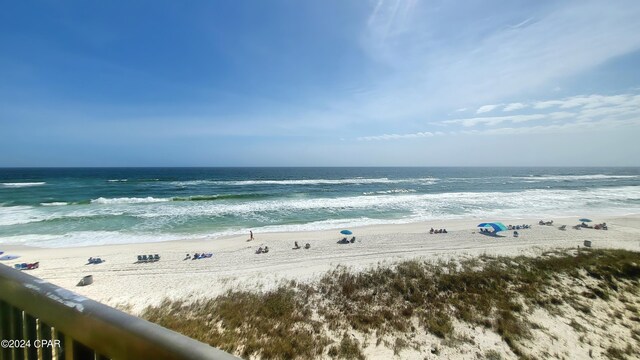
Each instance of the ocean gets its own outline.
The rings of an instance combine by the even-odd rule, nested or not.
[[[60,247],[205,238],[253,232],[297,231],[468,218],[487,221],[524,217],[552,218],[561,216],[622,215],[640,212],[640,168],[486,168],[427,168],[382,168],[0,168],[0,244],[18,244],[45,247]]]

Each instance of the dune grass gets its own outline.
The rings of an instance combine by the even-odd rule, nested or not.
[[[314,358],[321,356],[350,359],[363,359],[363,343],[353,335],[377,339],[377,345],[387,336],[395,339],[390,346],[396,354],[409,345],[402,335],[415,331],[415,325],[445,341],[455,339],[454,320],[489,329],[496,332],[517,356],[527,358],[520,341],[527,337],[535,325],[527,320],[527,311],[536,307],[552,308],[566,304],[588,315],[590,310],[587,301],[594,298],[607,299],[612,296],[623,296],[626,290],[638,294],[640,275],[640,253],[618,250],[584,250],[577,252],[549,252],[538,258],[520,257],[495,257],[483,256],[469,260],[432,263],[420,261],[406,261],[391,267],[377,267],[357,274],[342,266],[329,272],[316,284],[289,283],[266,293],[232,291],[214,299],[194,302],[166,301],[158,306],[147,308],[143,314],[144,318],[214,346],[244,357],[254,356],[266,359]],[[589,287],[581,294],[571,294],[561,283],[561,278],[581,281],[588,278],[598,285]],[[611,348],[607,355],[612,358],[623,356],[631,350]],[[637,309],[632,303],[627,308]]]

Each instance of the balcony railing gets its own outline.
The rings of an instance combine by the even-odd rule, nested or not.
[[[130,315],[4,265],[0,265],[0,339],[2,343],[0,350],[0,360],[37,359],[69,360],[76,359],[212,359],[229,360],[238,358],[220,350],[139,318]]]

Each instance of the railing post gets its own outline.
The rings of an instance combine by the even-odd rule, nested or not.
[[[22,329],[22,335],[20,338],[26,341],[30,339],[28,337],[28,332],[27,315],[25,311],[21,311]],[[23,349],[23,359],[28,359],[29,351],[29,347],[25,346]]]
[[[60,348],[56,346],[55,346],[53,347],[52,348],[52,360],[61,360],[60,357]],[[58,333],[57,329],[53,326],[51,326],[51,338],[54,343],[55,343],[59,340]]]
[[[64,343],[63,347],[64,357],[65,360],[75,360],[74,355],[74,339],[66,333],[62,336],[64,336]]]
[[[15,310],[13,306],[9,305],[9,340],[16,339],[16,334],[17,336],[15,329],[16,329],[17,321],[15,314]],[[11,359],[13,360],[17,360],[17,348],[15,347],[10,348],[11,354]]]
[[[36,318],[36,339],[41,343],[43,338],[42,333],[42,324],[40,320],[41,319]],[[42,360],[43,358],[43,347],[41,346],[37,348],[37,356],[38,360]]]

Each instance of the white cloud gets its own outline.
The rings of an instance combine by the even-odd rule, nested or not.
[[[559,124],[540,125],[521,127],[509,127],[489,129],[469,131],[461,131],[466,134],[505,135],[521,135],[553,133],[597,132],[604,130],[608,130],[625,126],[631,126],[636,127],[640,126],[640,117],[634,119],[618,120],[604,119],[600,119],[596,121],[585,122],[579,121],[570,122]]]
[[[541,101],[532,103],[532,107],[539,112],[532,114],[516,114],[505,116],[463,118],[446,120],[433,123],[431,125],[454,126],[459,128],[446,133],[438,131],[431,135],[454,135],[459,134],[474,135],[478,134],[501,135],[535,134],[580,131],[578,132],[591,132],[623,126],[640,127],[640,95],[632,94],[621,94],[617,95],[580,95],[557,100]],[[412,134],[372,136],[358,138],[358,140],[387,140],[422,137],[424,133],[414,133]],[[519,109],[528,109],[530,103],[513,103],[522,105]],[[572,111],[549,111],[552,106],[558,109],[567,109]],[[513,125],[511,126],[496,127],[506,123]],[[535,125],[524,125],[531,123]]]
[[[527,107],[528,105],[521,103],[511,103],[507,105],[506,105],[503,110],[504,111],[506,112],[519,110]]]
[[[572,2],[530,3],[519,12],[504,12],[497,16],[482,16],[496,9],[471,5],[473,16],[460,15],[458,4],[443,2],[435,6],[427,2],[395,0],[379,0],[374,6],[362,39],[362,45],[373,61],[387,70],[383,76],[375,77],[367,86],[367,91],[343,101],[337,100],[335,107],[355,112],[359,116],[391,121],[434,114],[434,108],[451,106],[459,107],[472,105],[465,99],[491,104],[524,91],[546,87],[553,88],[558,80],[585,72],[611,59],[640,49],[640,21],[640,2],[633,0],[622,0],[614,6],[607,2],[585,0]],[[532,106],[539,109],[562,105],[564,109],[582,106],[579,99],[573,99],[576,103],[537,103]],[[496,110],[495,104],[477,108],[477,114]],[[516,111],[515,105],[506,107],[505,111]]]
[[[478,110],[476,112],[477,114],[484,113],[492,111],[500,105],[485,105],[478,108]]]
[[[366,136],[357,138],[358,141],[365,141],[386,140],[393,140],[402,139],[419,138],[432,137],[436,135],[443,135],[443,132],[430,133],[432,132],[416,132],[418,133],[400,134],[386,134],[378,136]]]
[[[557,106],[562,104],[562,102],[557,100],[551,100],[549,101],[544,101],[538,102],[533,104],[533,108],[539,110],[544,109],[548,109],[546,108]]]
[[[640,106],[640,95],[629,94],[609,95],[593,95],[581,95],[554,100],[540,101],[532,103],[532,108],[539,110],[553,107],[557,107],[561,109],[567,109],[580,108],[591,109],[595,108],[621,105],[630,106]]]
[[[541,114],[533,114],[531,115],[513,115],[509,116],[487,117],[483,117],[469,118],[449,120],[442,121],[442,123],[447,124],[460,124],[465,127],[470,127],[478,125],[494,126],[504,122],[518,123],[536,120],[544,119],[547,115]]]

